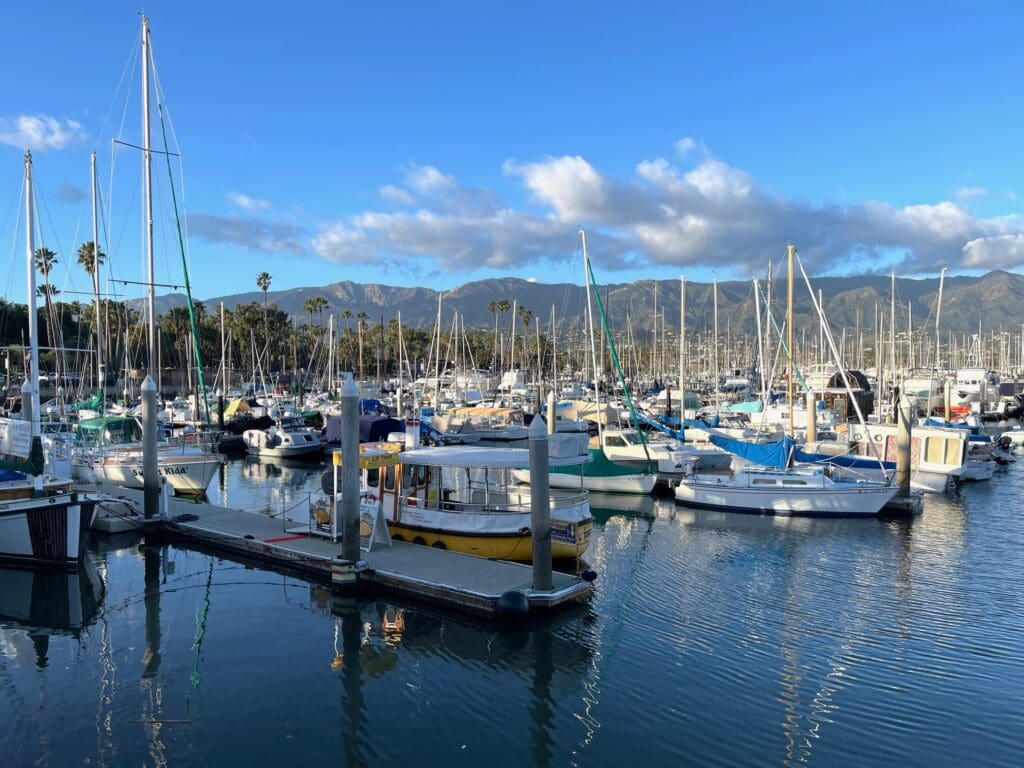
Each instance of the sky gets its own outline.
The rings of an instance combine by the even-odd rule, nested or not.
[[[578,231],[582,227],[601,283],[653,278],[734,279],[759,275],[793,243],[811,274],[836,275],[891,270],[910,277],[1024,267],[1022,45],[1023,3],[735,2],[298,3],[290,13],[279,3],[178,0],[148,7],[158,92],[173,155],[153,155],[157,282],[182,284],[169,172],[175,181],[194,295],[200,298],[254,290],[258,272],[272,273],[272,291],[346,280],[447,289],[469,281],[509,275],[544,282],[584,282]],[[141,131],[138,3],[40,2],[5,7],[0,86],[0,250],[9,260],[3,296],[24,301],[23,151],[33,150],[40,242],[59,253],[52,279],[69,297],[90,287],[74,256],[79,244],[91,238],[89,155],[97,152],[102,215],[101,240],[116,279],[144,280],[141,152]],[[106,284],[111,295],[141,296],[141,286]],[[154,105],[153,147],[165,147]]]

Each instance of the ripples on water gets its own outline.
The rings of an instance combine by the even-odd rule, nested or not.
[[[17,765],[307,764],[674,765],[800,764],[1017,765],[1024,763],[1024,672],[1019,579],[1024,541],[1023,461],[989,483],[968,486],[957,496],[927,498],[924,514],[912,521],[779,519],[696,512],[661,499],[624,502],[595,496],[596,531],[587,560],[600,574],[594,601],[552,622],[510,630],[384,600],[349,601],[299,579],[176,548],[141,549],[133,538],[96,540],[90,569],[73,581],[0,570],[0,753]],[[279,514],[318,485],[319,467],[235,460],[210,492],[213,501]],[[403,611],[403,631],[384,632],[397,607]]]

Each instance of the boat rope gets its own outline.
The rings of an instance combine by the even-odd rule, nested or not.
[[[164,147],[164,156],[166,161],[180,255],[181,256],[188,311],[192,335],[192,342],[203,406],[201,411],[208,427],[210,426],[210,419],[208,399],[199,342],[199,333],[196,321],[188,268],[186,257],[173,175],[168,147],[163,105],[158,103],[158,111]]]

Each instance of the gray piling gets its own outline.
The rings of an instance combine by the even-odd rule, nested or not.
[[[544,423],[539,416],[534,418],[529,429],[529,452],[532,538],[533,590],[548,591],[553,588],[552,572],[551,522],[549,479],[549,447],[547,431]]]
[[[149,520],[159,515],[160,489],[160,479],[158,469],[157,434],[158,430],[157,420],[156,385],[148,374],[141,387],[143,421],[143,476],[144,498],[144,519]]]
[[[899,496],[906,497],[910,496],[911,468],[911,414],[910,399],[902,394],[896,403],[898,424],[896,475],[896,481],[899,486]]]
[[[817,441],[816,420],[816,399],[814,389],[808,389],[806,395],[806,408],[807,412],[806,419],[806,443],[812,443]]]
[[[341,412],[342,430],[341,453],[342,469],[341,474],[342,512],[343,558],[350,563],[356,563],[360,558],[359,525],[360,478],[359,461],[359,390],[353,377],[347,377],[341,391]]]

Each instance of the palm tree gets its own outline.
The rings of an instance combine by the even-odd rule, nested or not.
[[[358,330],[359,342],[358,340],[359,350],[359,367],[360,379],[364,378],[363,353],[363,332],[369,315],[364,311],[357,314]]]
[[[497,322],[498,302],[494,300],[487,303],[487,309],[494,319],[495,331],[491,367],[493,371],[496,362],[498,345],[498,326]]]
[[[34,256],[35,268],[44,276],[44,284],[37,289],[38,293],[45,298],[47,325],[50,342],[54,347],[58,346],[55,329],[52,303],[52,299],[56,292],[49,280],[49,275],[54,265],[60,263],[56,253],[44,246],[35,251]]]
[[[312,330],[313,322],[313,315],[316,311],[316,306],[315,297],[309,297],[303,303],[303,311],[306,311],[309,315],[309,326]]]
[[[96,273],[96,263],[103,265],[107,257],[103,251],[95,247],[92,241],[84,242],[78,249],[77,254],[77,263],[83,267],[87,274],[93,277]]]
[[[256,282],[259,289],[263,291],[264,295],[264,315],[265,337],[265,354],[269,352],[269,334],[268,311],[268,291],[271,283],[272,277],[268,272],[264,271],[257,275]],[[269,369],[269,359],[268,361],[268,371]]]

